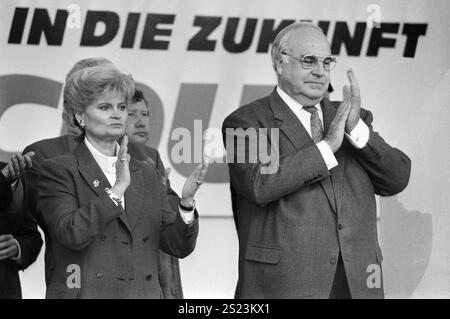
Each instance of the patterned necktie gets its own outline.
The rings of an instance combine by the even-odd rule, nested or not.
[[[322,141],[323,137],[323,133],[322,124],[318,113],[318,109],[314,106],[303,106],[303,109],[311,114],[310,122],[311,130],[311,136],[313,140],[316,144],[321,141]]]

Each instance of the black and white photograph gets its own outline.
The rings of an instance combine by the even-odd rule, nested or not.
[[[212,317],[219,314],[267,315],[274,311],[269,300],[304,299],[450,299],[450,147],[448,141],[450,114],[450,2],[445,0],[312,0],[1,0],[0,13],[0,299],[175,299],[172,313]],[[212,307],[206,300],[224,301]]]

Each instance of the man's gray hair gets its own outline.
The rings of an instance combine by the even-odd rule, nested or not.
[[[322,29],[316,25],[310,22],[296,22],[289,25],[280,31],[275,38],[272,45],[271,52],[272,64],[275,71],[278,63],[282,59],[281,54],[285,49],[287,41],[291,33],[295,30],[307,27],[307,28],[311,28],[315,29],[325,36]]]

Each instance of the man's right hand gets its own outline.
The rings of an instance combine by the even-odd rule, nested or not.
[[[125,136],[122,140],[118,154],[116,165],[116,181],[114,185],[111,190],[116,196],[122,197],[129,185],[131,180],[129,166],[130,156],[127,152],[128,138],[129,137]]]
[[[25,173],[25,171],[32,167],[32,157],[36,154],[33,152],[29,152],[23,155],[18,154],[13,155],[10,160],[8,164],[2,171],[3,174],[8,181],[12,184],[21,176]]]
[[[349,113],[351,109],[351,101],[349,96],[347,90],[344,90],[344,99],[338,108],[334,118],[331,123],[329,129],[328,133],[324,139],[330,147],[334,154],[338,149],[339,149],[343,141],[345,130],[346,123]]]

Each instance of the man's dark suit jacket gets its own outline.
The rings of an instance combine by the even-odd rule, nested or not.
[[[22,262],[21,266],[11,259],[0,261],[0,299],[13,298],[21,298],[21,288],[18,271],[25,269],[35,261],[40,251],[42,244],[42,240],[40,234],[37,229],[36,223],[31,216],[26,214],[22,207],[23,192],[20,181],[13,195],[12,200],[8,206],[0,212],[0,235],[12,234],[19,244],[21,249],[22,258]],[[5,163],[0,163],[0,171],[5,165]],[[8,182],[6,185],[11,193],[11,187]]]
[[[113,202],[104,190],[112,187],[84,142],[76,146],[73,152],[44,161],[38,183],[40,207],[51,241],[55,264],[47,291],[47,298],[163,298],[158,277],[158,256],[159,248],[166,252],[179,258],[183,258],[190,254],[194,249],[198,232],[198,217],[189,225],[184,223],[177,208],[173,210],[168,201],[166,188],[161,182],[161,178],[155,168],[132,158],[130,162],[131,182],[125,193],[125,209]],[[73,278],[68,272],[74,266],[79,267],[80,285],[68,286]]]
[[[11,186],[9,182],[6,179],[4,175],[0,172],[0,192],[1,196],[0,205],[0,212],[1,212],[10,206],[12,198]],[[6,163],[1,163],[1,167],[5,167]]]
[[[239,239],[239,274],[236,297],[241,298],[328,298],[333,284],[339,253],[341,251],[352,298],[380,298],[384,297],[381,273],[382,254],[378,242],[375,194],[386,196],[397,194],[405,188],[409,180],[411,164],[409,158],[399,150],[388,145],[372,128],[372,113],[361,109],[361,118],[368,125],[370,132],[368,144],[360,150],[353,147],[346,138],[335,155],[339,165],[329,171],[318,149],[297,117],[274,90],[271,95],[241,107],[226,118],[223,124],[224,139],[226,128],[279,128],[279,168],[275,174],[261,174],[262,163],[229,163],[232,203]],[[324,120],[324,131],[328,130],[339,103],[324,99],[321,103]],[[372,287],[370,275],[378,269],[380,286]],[[275,144],[268,133],[269,143]]]
[[[58,137],[39,141],[25,148],[24,154],[31,151],[35,153],[33,160],[33,167],[25,174],[25,186],[26,202],[29,209],[38,222],[45,235],[46,245],[50,246],[51,242],[43,216],[39,206],[37,184],[41,169],[42,164],[45,160],[69,153],[74,150],[81,140],[71,135],[65,135]],[[183,298],[178,259],[161,251],[159,260],[160,264],[159,279],[161,284],[161,288],[165,299],[179,299]],[[153,148],[132,143],[129,143],[128,151],[131,156],[150,165],[154,165],[158,173],[163,177],[165,169],[157,150]],[[45,273],[47,288],[55,264],[52,249],[45,249]],[[175,191],[171,189],[169,180],[167,182],[167,190],[169,201],[173,209],[178,208],[179,198]]]

